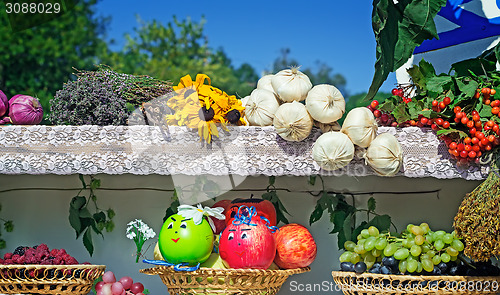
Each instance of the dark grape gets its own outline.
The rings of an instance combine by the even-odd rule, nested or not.
[[[366,271],[367,267],[367,265],[363,262],[359,262],[354,265],[354,271],[359,274],[360,273],[362,273]]]
[[[448,265],[446,263],[442,262],[441,262],[436,266],[440,269],[442,274],[446,273],[446,272],[448,269]]]
[[[347,271],[351,272],[354,271],[354,264],[350,262],[342,262],[340,265],[341,270],[343,271]]]
[[[454,276],[458,274],[458,271],[459,267],[457,266],[453,266],[449,268],[448,273],[449,275]]]
[[[390,267],[384,265],[384,267],[383,265],[380,269],[380,273],[383,274],[392,274],[393,271],[392,270]]]
[[[384,257],[382,260],[382,264],[386,266],[393,267],[391,266],[396,266],[398,264],[398,260],[393,256],[389,256],[391,257]]]

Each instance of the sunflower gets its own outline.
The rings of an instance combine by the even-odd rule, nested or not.
[[[244,110],[239,100],[234,96],[230,96],[226,93],[210,85],[211,81],[207,75],[203,74],[198,74],[194,82],[189,75],[182,77],[178,85],[173,87],[175,94],[166,104],[176,112],[172,115],[166,115],[167,124],[182,126],[186,126],[190,128],[197,128],[200,138],[205,140],[209,144],[212,140],[212,135],[218,137],[219,133],[217,127],[219,124],[224,130],[228,130],[226,126],[229,123],[239,125],[246,125],[246,122],[242,119]],[[207,79],[208,84],[204,84]]]

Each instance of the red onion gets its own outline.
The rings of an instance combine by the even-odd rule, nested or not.
[[[8,113],[8,107],[9,105],[8,101],[9,101],[6,95],[0,90],[0,117],[1,117]]]
[[[12,97],[9,101],[9,116],[13,124],[18,125],[34,125],[38,124],[42,121],[43,117],[43,111],[42,107],[40,103],[36,98],[26,95],[21,95],[19,94]]]

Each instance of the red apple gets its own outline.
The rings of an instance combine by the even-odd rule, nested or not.
[[[283,226],[274,234],[276,241],[276,255],[274,261],[279,267],[285,269],[306,267],[310,265],[315,259],[317,252],[317,246],[310,232],[303,226],[299,224],[289,224]]]
[[[265,217],[269,222],[270,226],[276,226],[277,220],[276,211],[274,205],[270,201],[259,198],[254,198],[250,197],[252,198],[244,199],[238,198],[233,200],[228,208],[225,213],[226,217],[226,225],[232,222],[240,206],[244,205],[248,207],[252,206],[256,208],[257,215]]]
[[[256,225],[239,224],[237,225],[231,223],[226,226],[221,235],[219,243],[219,252],[224,264],[229,268],[244,268],[267,269],[272,264],[276,251],[275,241],[272,233],[264,223],[251,221],[251,223]]]
[[[215,225],[216,229],[215,234],[218,234],[225,228],[226,224],[226,220],[221,220],[211,216],[210,217]],[[211,207],[213,208],[220,207],[224,208],[224,211],[221,213],[224,214],[226,213],[228,207],[230,206],[231,200],[220,200],[212,205]]]

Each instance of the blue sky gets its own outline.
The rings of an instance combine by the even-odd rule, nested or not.
[[[97,15],[112,16],[107,37],[116,40],[116,48],[121,48],[125,42],[124,33],[133,33],[133,28],[137,26],[137,16],[146,21],[155,19],[165,24],[172,20],[173,14],[180,19],[190,18],[197,23],[203,15],[207,21],[204,30],[211,48],[222,48],[236,66],[248,61],[258,72],[271,68],[272,61],[280,55],[281,48],[291,48],[290,57],[296,59],[304,67],[313,67],[316,61],[324,62],[346,78],[349,94],[355,94],[368,91],[374,73],[375,53],[375,41],[371,25],[371,15],[372,5],[371,1],[312,0],[308,1],[274,1],[266,0],[239,1],[217,0],[213,1],[129,0],[101,0],[97,6]],[[397,81],[392,73],[380,90],[389,92]]]

